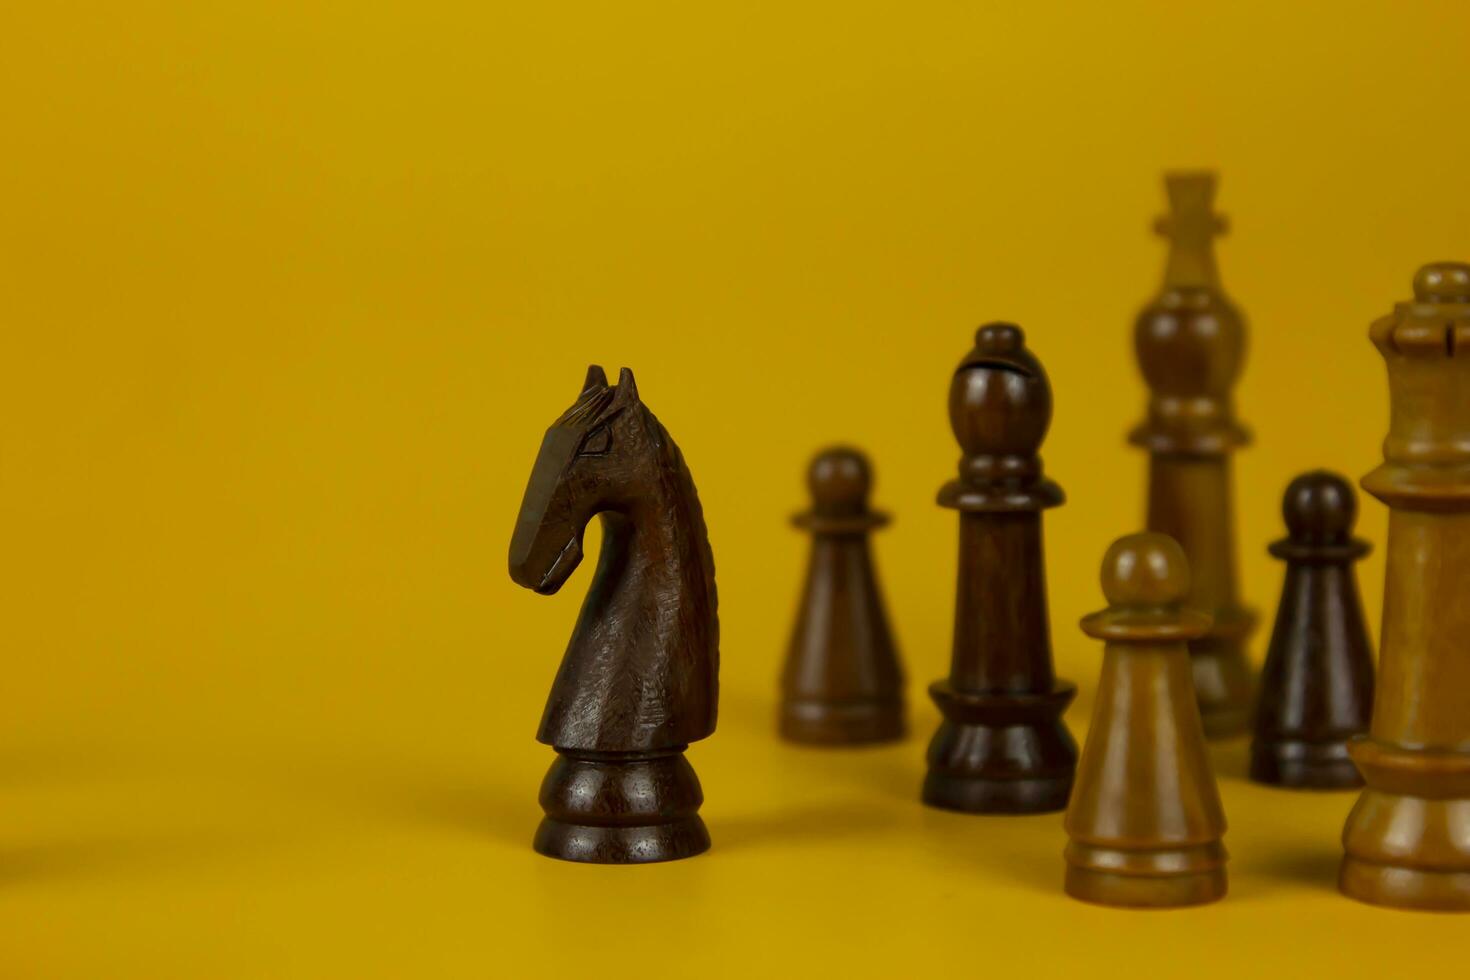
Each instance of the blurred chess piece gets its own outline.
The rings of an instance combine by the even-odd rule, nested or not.
[[[1465,584],[1470,580],[1470,312],[1470,264],[1443,263],[1424,266],[1414,280],[1415,297],[1371,325],[1370,337],[1387,364],[1392,414],[1382,464],[1362,479],[1362,487],[1390,507],[1379,675],[1369,736],[1352,742],[1349,750],[1367,785],[1346,822],[1339,886],[1345,894],[1366,902],[1405,908],[1470,911],[1470,654],[1470,605]]]
[[[1206,746],[1192,681],[1187,642],[1206,634],[1210,617],[1185,606],[1190,590],[1188,562],[1178,544],[1165,535],[1145,532],[1118,539],[1104,556],[1101,579],[1109,607],[1082,620],[1083,632],[1106,643],[1097,699],[1065,821],[1067,833],[1065,891],[1073,897],[1100,904],[1130,907],[1167,907],[1208,903],[1226,894],[1225,821]]]
[[[818,453],[806,474],[813,507],[795,518],[795,525],[811,533],[812,545],[806,581],[782,676],[780,734],[791,741],[835,745],[890,741],[902,738],[905,732],[902,672],[892,638],[870,548],[869,534],[889,521],[887,516],[868,507],[873,475],[867,457],[857,449],[836,446]]]
[[[1027,347],[1020,327],[998,323],[979,328],[975,346],[953,374],[949,403],[951,427],[963,451],[958,477],[940,489],[939,504],[959,511],[960,533],[956,611],[950,676],[929,689],[944,718],[930,745],[923,800],[930,805],[969,812],[1029,813],[1059,810],[1066,806],[1076,763],[1076,746],[1060,717],[1076,693],[1074,685],[1054,677],[1049,629],[1042,535],[1042,512],[1063,502],[1062,488],[1044,475],[1038,452],[1052,417],[1052,392],[1042,364]]]
[[[1171,211],[1155,228],[1171,242],[1162,291],[1139,313],[1134,332],[1136,354],[1150,393],[1147,418],[1131,432],[1130,441],[1149,452],[1147,529],[1173,536],[1186,552],[1192,572],[1190,606],[1208,612],[1214,620],[1209,632],[1190,643],[1194,681],[1207,736],[1224,737],[1245,732],[1251,719],[1252,674],[1244,645],[1254,625],[1254,614],[1242,605],[1238,596],[1232,491],[1231,454],[1251,441],[1249,433],[1234,416],[1233,391],[1244,361],[1246,338],[1243,317],[1220,288],[1212,240],[1227,229],[1225,220],[1213,211],[1216,177],[1213,173],[1173,173],[1165,176]]]
[[[1348,753],[1348,740],[1367,731],[1371,715],[1374,674],[1372,655],[1353,564],[1370,551],[1368,543],[1352,536],[1357,501],[1351,485],[1339,475],[1319,470],[1300,475],[1287,486],[1282,508],[1289,536],[1270,545],[1270,554],[1287,562],[1283,591],[1262,674],[1251,755],[1250,778],[1258,782],[1296,788],[1334,789],[1361,786],[1362,780]]]

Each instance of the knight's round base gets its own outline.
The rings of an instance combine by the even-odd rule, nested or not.
[[[1227,875],[1222,867],[1198,873],[1173,876],[1124,875],[1069,865],[1066,870],[1065,891],[1071,897],[1094,904],[1132,908],[1175,908],[1211,903],[1223,897],[1227,890]]]
[[[608,864],[637,864],[677,860],[701,853],[710,847],[710,836],[698,812],[703,796],[696,774],[679,747],[647,752],[600,752],[560,748],[543,782],[539,798],[545,816],[536,832],[532,847],[543,855],[568,861]]]
[[[1360,788],[1364,785],[1363,777],[1348,755],[1346,742],[1310,743],[1295,741],[1263,742],[1257,739],[1252,745],[1249,775],[1251,780],[1262,784],[1292,788],[1319,790],[1330,790]]]
[[[1370,904],[1406,909],[1453,912],[1470,912],[1470,872],[1437,872],[1405,867],[1377,864],[1346,856],[1340,868],[1339,889],[1346,896]]]
[[[922,795],[923,802],[929,806],[970,813],[1024,814],[1053,812],[1065,809],[1072,788],[1072,775],[1032,778],[997,779],[964,776],[950,772],[932,770],[926,775]]]
[[[781,736],[788,741],[814,745],[852,745],[888,742],[902,739],[906,733],[903,708],[900,702],[829,702],[789,701],[782,705],[779,726]]]
[[[670,861],[694,856],[708,850],[712,842],[702,819],[696,816],[664,824],[614,827],[569,824],[549,818],[543,819],[536,832],[533,847],[540,854],[567,861],[608,864],[637,864]]]

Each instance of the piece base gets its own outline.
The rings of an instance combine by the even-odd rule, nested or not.
[[[1363,778],[1349,756],[1346,742],[1312,743],[1285,741],[1266,742],[1258,739],[1252,743],[1249,778],[1256,783],[1295,789],[1332,790],[1361,788],[1364,784]]]
[[[971,813],[1021,814],[1054,812],[1065,809],[1070,795],[1073,780],[1071,775],[1050,777],[994,779],[975,776],[964,776],[944,771],[930,771],[923,782],[922,801],[931,807]]]
[[[702,818],[696,816],[670,823],[647,826],[616,827],[569,824],[548,817],[543,819],[536,832],[533,844],[535,851],[546,856],[573,862],[609,864],[638,864],[670,861],[695,856],[709,849],[711,840]]]
[[[831,746],[870,744],[897,741],[905,738],[906,730],[903,705],[895,702],[830,702],[790,701],[783,704],[779,720],[779,733],[784,740],[803,744]]]
[[[1068,865],[1064,885],[1067,895],[1082,901],[1106,906],[1132,908],[1172,908],[1206,904],[1220,899],[1226,894],[1228,885],[1225,869],[1219,868],[1193,874],[1162,876],[1125,875]]]
[[[699,854],[711,847],[709,834],[698,812],[703,800],[700,785],[680,746],[645,752],[605,752],[560,748],[541,786],[540,801],[545,817],[536,831],[532,847],[541,854],[568,861],[608,864],[638,864],[675,860]]]
[[[922,791],[922,801],[933,807],[970,813],[1020,814],[1053,812],[1066,808],[1077,764],[1077,747],[1060,716],[1076,693],[1072,683],[1059,680],[1046,692],[974,692],[955,690],[947,680],[931,684],[930,693],[944,717],[926,752],[928,767]]]
[[[1346,896],[1368,904],[1414,910],[1453,912],[1470,912],[1470,872],[1438,872],[1406,867],[1386,865],[1360,860],[1349,855],[1344,857],[1339,876],[1339,889]]]

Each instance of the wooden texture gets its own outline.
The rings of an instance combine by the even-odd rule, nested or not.
[[[1443,263],[1423,267],[1415,278],[1415,298],[1373,323],[1369,334],[1388,367],[1391,419],[1382,464],[1363,479],[1362,487],[1390,507],[1379,678],[1369,736],[1352,743],[1351,753],[1367,784],[1346,823],[1340,885],[1345,894],[1367,902],[1406,908],[1470,911],[1470,621],[1466,584],[1470,579],[1470,317],[1470,265]]]
[[[1372,653],[1353,566],[1371,547],[1352,535],[1357,505],[1352,486],[1338,474],[1317,470],[1294,478],[1285,492],[1282,509],[1289,536],[1270,545],[1270,553],[1286,562],[1284,585],[1262,675],[1251,753],[1250,777],[1257,782],[1295,788],[1333,789],[1361,786],[1362,780],[1348,753],[1348,739],[1367,731],[1371,715],[1374,672]]]
[[[541,787],[540,800],[546,815],[533,842],[538,852],[563,859],[601,863],[638,863],[687,857],[707,849],[710,839],[697,812],[702,799],[699,782],[682,753],[689,743],[712,734],[716,719],[718,659],[717,601],[712,560],[702,513],[690,473],[669,434],[642,403],[631,372],[624,368],[616,387],[609,387],[601,369],[592,367],[575,404],[549,427],[530,477],[510,548],[510,575],[517,583],[544,595],[557,592],[581,560],[583,532],[594,514],[603,517],[602,547],[597,568],[547,702],[537,738],[560,753]]]
[[[796,742],[836,745],[892,741],[905,735],[903,675],[890,630],[870,548],[869,534],[888,522],[887,515],[869,509],[872,471],[867,457],[855,448],[833,447],[816,454],[807,473],[813,507],[795,518],[794,523],[811,534],[812,544],[806,580],[782,675],[779,729],[782,736]]]
[[[1226,229],[1225,220],[1213,212],[1216,178],[1210,173],[1178,173],[1165,177],[1171,212],[1155,226],[1171,242],[1162,290],[1137,317],[1134,336],[1137,357],[1150,394],[1146,419],[1131,432],[1130,441],[1149,452],[1147,528],[1176,538],[1188,557],[1192,571],[1191,606],[1208,611],[1214,620],[1210,631],[1190,644],[1194,679],[1206,733],[1213,738],[1245,732],[1250,722],[1253,680],[1245,646],[1255,620],[1238,595],[1231,462],[1232,452],[1250,442],[1250,435],[1235,417],[1232,392],[1243,365],[1246,342],[1244,319],[1220,287],[1212,239]]]
[[[978,330],[975,346],[953,375],[949,405],[951,425],[963,451],[959,477],[940,490],[939,504],[960,511],[960,534],[956,612],[950,677],[929,689],[944,718],[930,745],[923,800],[930,805],[972,812],[1020,813],[1059,810],[1067,804],[1076,761],[1076,746],[1060,717],[1076,693],[1073,684],[1053,678],[1040,512],[1064,502],[1062,490],[1043,474],[1038,452],[1051,420],[1052,395],[1043,367],[1026,346],[1022,330],[1010,324],[991,324]]]
[[[1209,630],[1209,616],[1184,606],[1189,590],[1189,568],[1181,547],[1165,534],[1142,533],[1120,539],[1110,547],[1102,564],[1102,586],[1110,607],[1082,620],[1083,632],[1106,643],[1098,696],[1066,816],[1065,889],[1073,897],[1100,904],[1130,907],[1164,907],[1199,904],[1220,898],[1226,892],[1224,818],[1194,694],[1187,643]]]

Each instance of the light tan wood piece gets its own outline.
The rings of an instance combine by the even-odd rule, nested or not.
[[[1370,733],[1349,747],[1367,785],[1346,822],[1340,888],[1346,895],[1368,902],[1405,908],[1470,911],[1470,264],[1441,263],[1423,267],[1414,280],[1415,298],[1372,324],[1369,335],[1388,365],[1391,417],[1383,464],[1363,478],[1362,487],[1390,507],[1380,666]]]
[[[1145,533],[1121,538],[1110,547],[1103,561],[1102,586],[1110,607],[1085,618],[1081,626],[1088,635],[1106,642],[1098,697],[1065,819],[1067,833],[1065,890],[1076,899],[1107,905],[1131,907],[1171,907],[1211,902],[1226,894],[1225,820],[1208,754],[1191,676],[1188,642],[1207,633],[1209,616],[1183,606],[1190,587],[1188,561],[1178,543],[1163,534]]]

